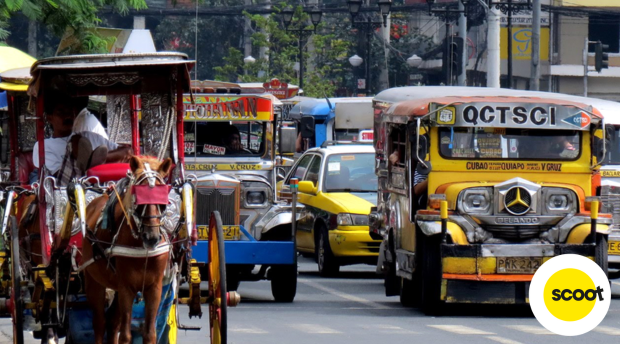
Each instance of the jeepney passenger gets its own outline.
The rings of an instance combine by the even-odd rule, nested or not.
[[[240,133],[237,127],[233,125],[230,125],[225,129],[223,139],[223,143],[226,149],[226,155],[243,154],[252,153],[252,152],[244,148],[241,142],[241,138]]]

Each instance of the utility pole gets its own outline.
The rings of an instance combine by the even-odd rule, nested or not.
[[[29,20],[28,31],[28,54],[36,58],[37,56],[37,32],[38,26],[37,22],[33,20]]]
[[[530,86],[530,90],[538,91],[540,87],[540,38],[541,26],[540,22],[541,12],[541,0],[533,0],[532,37],[531,62]]]
[[[463,50],[461,54],[461,61],[458,62],[461,64],[461,72],[458,76],[457,80],[458,86],[467,86],[467,64],[468,60],[467,47],[467,19],[465,15],[465,7],[462,1],[459,1],[459,11],[461,11],[458,22],[459,30],[459,36],[463,41]]]
[[[244,57],[248,57],[252,55],[252,43],[251,38],[252,34],[251,21],[250,17],[244,16],[244,32],[243,36],[244,44]],[[252,0],[244,0],[244,6],[249,7],[252,5]],[[245,69],[244,74],[247,74],[248,72],[247,68],[243,68]]]
[[[487,70],[487,87],[496,88],[500,88],[500,78],[501,74],[500,65],[500,11],[494,6],[489,6],[487,21],[488,25]]]

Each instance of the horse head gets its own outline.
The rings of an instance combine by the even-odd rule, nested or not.
[[[161,221],[168,203],[168,197],[170,189],[170,185],[166,184],[165,178],[169,173],[172,166],[172,160],[168,158],[163,161],[150,157],[144,157],[132,156],[130,160],[130,165],[132,177],[130,192],[131,197],[125,198],[125,209],[129,209],[136,227],[131,229],[133,236],[137,239],[141,239],[145,249],[153,249],[161,242],[162,238]]]

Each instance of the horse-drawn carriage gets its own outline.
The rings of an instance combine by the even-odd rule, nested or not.
[[[183,92],[189,90],[189,71],[194,64],[184,54],[170,53],[65,56],[41,60],[33,65],[26,98],[22,88],[9,94],[9,122],[11,137],[10,181],[2,184],[2,231],[7,243],[6,247],[10,279],[10,296],[6,303],[13,319],[14,343],[23,343],[24,330],[29,330],[44,343],[51,343],[66,335],[66,343],[102,343],[105,332],[109,342],[176,343],[176,329],[191,329],[179,324],[178,304],[188,304],[190,317],[202,315],[201,305],[208,302],[211,343],[226,343],[226,307],[236,305],[240,299],[236,293],[226,293],[226,281],[222,226],[219,213],[211,213],[208,232],[209,242],[207,269],[208,292],[201,294],[199,266],[191,256],[191,248],[196,242],[193,177],[184,172],[183,127]],[[106,105],[98,115],[82,110],[89,99],[105,100]],[[188,284],[188,292],[179,294],[182,284]],[[106,119],[107,131],[96,119]],[[23,85],[26,78],[12,80]]]

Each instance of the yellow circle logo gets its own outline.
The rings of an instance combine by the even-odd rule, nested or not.
[[[593,280],[584,272],[580,270],[572,268],[567,268],[555,272],[548,280],[544,288],[544,302],[546,307],[551,314],[557,318],[564,321],[576,321],[585,318],[593,309],[597,301],[599,294]]]

